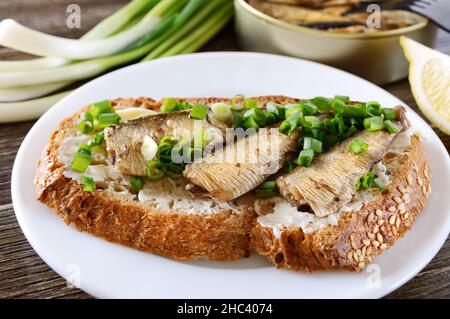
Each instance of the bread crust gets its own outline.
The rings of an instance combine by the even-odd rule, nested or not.
[[[51,208],[69,224],[74,225],[78,230],[87,232],[115,243],[180,260],[203,258],[215,260],[233,260],[249,255],[249,233],[255,218],[255,214],[244,201],[239,203],[241,211],[222,210],[212,215],[165,212],[149,209],[136,202],[113,196],[105,191],[97,190],[92,193],[84,192],[81,185],[75,181],[64,176],[64,166],[58,159],[58,150],[64,138],[77,132],[76,122],[80,114],[88,108],[84,107],[77,113],[62,121],[58,128],[51,134],[49,142],[44,150],[38,163],[35,178],[35,191],[37,199]],[[117,99],[112,103],[119,108],[123,105],[158,110],[163,102],[144,97],[136,99]],[[293,103],[295,99],[276,96],[257,97],[260,103],[271,101],[279,103]],[[202,98],[198,99],[178,99],[198,103],[229,102],[229,99],[217,98]]]
[[[411,228],[415,220],[424,207],[430,192],[430,172],[421,143],[417,135],[413,135],[407,152],[398,159],[401,165],[392,167],[391,174],[392,181],[385,190],[364,205],[359,211],[343,213],[338,220],[338,224],[329,226],[310,232],[305,232],[300,228],[288,228],[283,230],[279,239],[274,234],[272,228],[264,227],[257,222],[251,232],[251,245],[253,250],[264,256],[278,268],[287,268],[295,270],[305,270],[309,272],[317,270],[329,270],[342,268],[354,271],[362,271],[365,265],[371,262],[373,257],[380,254],[385,250],[390,247]]]

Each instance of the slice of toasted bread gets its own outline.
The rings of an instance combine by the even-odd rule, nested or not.
[[[336,216],[337,223],[311,229],[299,227],[278,225],[278,231],[272,227],[257,222],[251,233],[251,245],[256,252],[265,256],[278,267],[309,271],[342,268],[359,271],[367,264],[371,262],[373,257],[380,254],[395,243],[395,241],[411,228],[419,213],[423,210],[430,192],[430,172],[422,146],[417,135],[412,135],[410,144],[400,153],[389,152],[383,161],[390,175],[391,181],[387,188],[364,202],[360,210],[344,212]]]
[[[71,224],[81,231],[85,231],[109,241],[146,251],[182,260],[205,258],[217,260],[234,260],[249,254],[249,235],[255,216],[253,211],[244,199],[238,200],[233,209],[216,209],[213,214],[202,211],[187,213],[169,209],[163,210],[143,204],[124,194],[123,187],[116,192],[106,189],[98,189],[92,193],[84,192],[80,184],[64,174],[67,168],[59,159],[58,151],[65,139],[78,134],[77,121],[81,113],[85,111],[87,107],[63,121],[52,134],[38,164],[35,179],[36,198],[56,211],[66,223]],[[118,99],[112,103],[116,108],[133,107],[142,107],[150,109],[159,109],[162,103],[148,98]],[[286,104],[295,102],[295,99],[277,96],[257,97],[256,99],[263,104],[269,101]],[[198,99],[180,99],[195,103],[231,102],[229,99],[217,98],[202,98]]]

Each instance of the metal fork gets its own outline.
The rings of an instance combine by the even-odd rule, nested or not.
[[[372,4],[375,4],[379,6],[381,10],[391,10],[402,9],[414,12],[427,18],[446,31],[450,32],[450,0],[369,0],[363,2],[346,12],[346,14],[357,12],[367,11],[367,7]]]

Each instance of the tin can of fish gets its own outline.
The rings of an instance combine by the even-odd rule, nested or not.
[[[330,65],[348,71],[380,85],[403,79],[408,75],[408,63],[399,44],[399,36],[405,35],[428,46],[432,46],[436,37],[437,29],[428,19],[414,14],[418,23],[409,26],[391,30],[360,33],[337,33],[300,26],[277,19],[259,11],[243,0],[235,0],[235,26],[241,47],[245,50],[281,54],[310,60]]]

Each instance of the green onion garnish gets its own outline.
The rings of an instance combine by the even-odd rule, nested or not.
[[[302,110],[300,106],[296,104],[287,104],[289,105],[285,105],[285,118],[287,119],[294,115],[295,114],[303,115]]]
[[[104,101],[98,102],[90,105],[89,112],[92,114],[93,118],[97,118],[99,114],[109,113],[113,113],[115,112],[113,106],[112,108],[112,103],[110,100],[106,100]]]
[[[308,137],[304,137],[303,148],[305,150],[310,149],[314,151],[316,153],[321,153],[322,151],[322,143],[321,141],[314,138]]]
[[[215,103],[211,106],[211,110],[214,117],[220,121],[224,123],[229,123],[231,122],[233,118],[233,114],[231,110],[231,106],[227,104],[218,102],[220,103]]]
[[[166,170],[166,176],[170,177],[173,180],[177,180],[181,178],[184,169],[184,165],[183,164],[179,164],[171,163],[167,165]]]
[[[276,181],[272,180],[262,183],[255,191],[255,197],[260,198],[266,198],[271,197],[277,194],[278,192]]]
[[[236,95],[231,101],[231,109],[234,111],[242,111],[244,109],[245,103],[245,96],[241,95]],[[241,98],[243,101],[243,103],[239,105],[237,104],[236,103],[238,98]]]
[[[84,147],[80,147],[76,153],[74,158],[71,164],[71,168],[76,171],[82,173],[84,173],[87,169],[90,164],[92,159],[92,155],[90,151]]]
[[[304,116],[303,120],[302,121],[302,127],[313,128],[322,128],[323,126],[323,124],[317,117],[313,116]]]
[[[300,166],[310,166],[313,160],[314,155],[314,151],[311,149],[305,149],[301,151],[298,157],[297,164]]]
[[[132,176],[129,181],[131,186],[132,186],[133,190],[137,192],[143,189],[144,183],[144,181],[142,177],[138,176]]]
[[[385,120],[396,120],[397,118],[397,111],[393,108],[383,108],[383,112]]]
[[[152,181],[157,181],[164,177],[166,172],[166,167],[161,161],[157,160],[153,161],[151,161],[147,162],[147,175],[151,182]]]
[[[162,138],[159,143],[160,145],[162,144],[166,144],[166,143],[173,146],[174,144],[175,146],[178,142],[178,139],[172,136],[166,136]]]
[[[247,109],[258,108],[258,104],[257,100],[249,99],[245,99],[245,108]]]
[[[378,116],[373,116],[375,117],[372,117],[364,119],[363,123],[365,130],[371,132],[380,130],[384,128],[383,118]]]
[[[294,162],[290,160],[286,160],[284,164],[284,168],[285,172],[289,173],[290,172],[297,167],[297,164]]]
[[[98,133],[91,139],[92,143],[96,145],[100,145],[104,140],[104,133],[103,131]]]
[[[160,110],[163,113],[168,113],[176,111],[178,111],[178,103],[176,99],[172,98],[165,98]]]
[[[373,184],[375,184],[380,190],[384,190],[385,189],[385,185],[377,178],[374,178],[373,180]]]
[[[270,112],[265,112],[266,117],[265,121],[265,125],[271,125],[277,122],[277,117],[274,113]]]
[[[104,128],[109,126],[119,124],[120,120],[120,118],[119,114],[115,113],[101,113],[103,114],[98,114],[97,119],[98,119],[98,123],[100,128]]]
[[[330,99],[324,97],[320,97],[320,96],[312,99],[312,103],[316,105],[317,106],[320,113],[325,113],[329,112],[331,106]]]
[[[79,128],[82,133],[88,133],[92,131],[94,127],[93,123],[94,121],[94,119],[91,113],[87,112],[83,112],[85,113],[82,113],[79,120],[78,125]]]
[[[283,121],[280,125],[280,132],[284,134],[289,134],[287,133],[291,132],[291,126],[290,122],[287,121]]]
[[[243,115],[240,113],[233,113],[233,120],[232,127],[234,128],[238,128],[243,126]]]
[[[250,109],[243,114],[244,118],[244,122],[246,118],[253,118],[256,123],[260,126],[264,126],[266,122],[266,113],[261,109],[257,107],[254,107]]]
[[[358,130],[353,124],[345,133],[343,137],[344,137],[344,139],[348,138],[352,136],[358,132]]]
[[[335,100],[339,100],[346,103],[350,101],[350,100],[349,96],[337,95],[334,98]]]
[[[373,172],[369,172],[367,173],[361,177],[360,182],[360,188],[366,190],[372,187],[373,185],[373,181],[375,177],[375,175]]]
[[[81,178],[83,189],[83,191],[89,192],[93,192],[94,191],[96,186],[95,183],[94,179],[91,177],[86,176],[82,176]]]
[[[319,108],[314,103],[307,101],[299,103],[302,111],[304,115],[314,115],[318,112]]]
[[[366,105],[366,107],[369,113],[374,116],[381,116],[383,113],[383,109],[382,111],[381,106],[379,102],[367,102]]]
[[[399,132],[399,130],[391,120],[386,120],[385,119],[384,124],[387,130],[390,134],[393,134]]]
[[[246,129],[252,128],[256,130],[257,130],[261,127],[259,125],[254,118],[255,117],[244,117],[243,122],[243,127]]]
[[[275,114],[276,118],[279,120],[285,119],[285,108],[280,105],[276,104],[272,102],[268,102],[266,106],[267,111],[271,112],[271,113]]]
[[[352,152],[356,154],[360,154],[368,149],[369,145],[362,140],[358,138],[352,141],[352,142],[349,146],[349,148]]]
[[[297,112],[292,115],[280,124],[280,132],[284,134],[289,134],[295,130],[297,128],[298,128],[302,119],[302,116],[300,112]]]
[[[192,108],[190,116],[192,118],[200,120],[204,120],[209,110],[208,106],[200,104],[197,104],[192,107]]]

